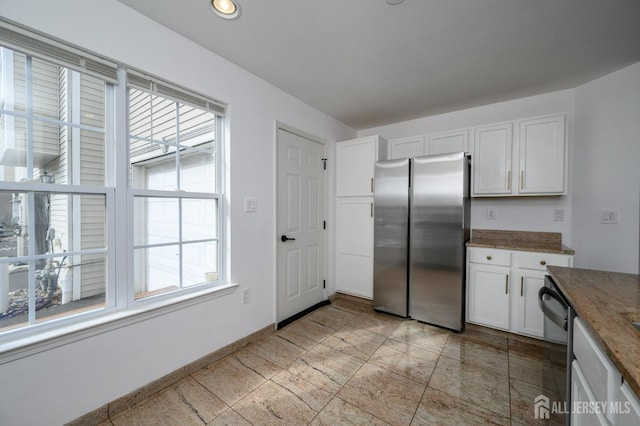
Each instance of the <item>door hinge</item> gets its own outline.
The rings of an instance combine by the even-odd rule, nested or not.
[[[323,221],[323,229],[326,230],[326,221]]]
[[[326,170],[327,166],[327,158],[322,158],[321,161],[323,161],[323,170]]]
[[[326,289],[326,280],[323,280],[323,288]]]

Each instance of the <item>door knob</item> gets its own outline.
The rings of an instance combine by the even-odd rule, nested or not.
[[[285,235],[282,235],[280,239],[282,242],[286,242],[287,241],[292,240],[292,241],[296,239],[294,238],[289,238]]]

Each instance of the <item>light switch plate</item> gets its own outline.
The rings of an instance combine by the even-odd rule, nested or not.
[[[257,199],[253,197],[245,197],[244,200],[244,211],[247,212],[257,212]]]
[[[554,221],[564,221],[565,219],[565,210],[562,208],[557,208],[559,209],[554,209]]]

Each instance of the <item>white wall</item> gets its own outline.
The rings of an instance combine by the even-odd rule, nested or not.
[[[572,150],[574,113],[574,90],[565,90],[556,92],[487,105],[479,107],[362,130],[358,132],[358,137],[377,134],[389,139],[427,134],[531,117],[561,113],[566,114],[569,149],[570,154]],[[563,244],[571,246],[572,238],[570,220],[572,208],[571,203],[571,195],[559,197],[536,197],[528,198],[522,197],[500,198],[473,198],[471,205],[471,227],[482,229],[504,229],[530,231],[562,232]],[[553,220],[553,211],[557,208],[564,208],[566,221],[558,222]],[[487,220],[487,207],[495,208],[496,220]],[[569,179],[568,187],[571,194],[572,183]],[[572,164],[570,155],[569,168]]]
[[[640,157],[640,62],[576,88],[576,119],[574,169],[572,179],[574,183],[573,200],[573,245],[577,253],[574,265],[580,267],[630,273],[639,273],[639,249],[638,243],[639,229]],[[620,213],[620,224],[600,224],[600,209],[617,209]]]
[[[507,198],[473,198],[472,204],[471,228],[528,230],[562,232],[563,243],[576,250],[574,267],[630,273],[638,273],[640,266],[639,227],[640,205],[640,63],[628,67],[588,83],[577,88],[473,108],[359,131],[358,136],[378,134],[389,139],[437,132],[533,116],[565,112],[568,120],[569,162],[568,195],[563,197]],[[620,214],[620,224],[600,224],[601,209],[617,209]],[[555,208],[565,208],[565,222],[554,222],[552,213]],[[492,207],[496,210],[497,220],[486,220],[486,207]]]
[[[327,140],[330,161],[334,155],[334,141],[356,137],[355,131],[283,92],[271,85],[135,12],[115,0],[89,1],[0,0],[0,9],[4,17],[215,98],[229,103],[231,215],[230,280],[252,290],[251,304],[241,305],[239,292],[185,309],[38,354],[0,365],[0,424],[59,424],[74,419],[178,368],[274,322],[275,268],[275,120]],[[258,213],[243,213],[243,197],[256,197]],[[333,209],[333,193],[328,193],[329,211]],[[334,186],[330,178],[327,188]],[[328,275],[328,285],[334,282]]]

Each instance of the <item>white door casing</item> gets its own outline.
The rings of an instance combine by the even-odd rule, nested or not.
[[[276,317],[278,323],[325,300],[324,282],[325,266],[325,241],[324,226],[325,204],[325,179],[324,160],[325,146],[321,143],[278,126],[277,133],[277,179],[276,210],[277,250]],[[291,240],[282,241],[283,236]]]

